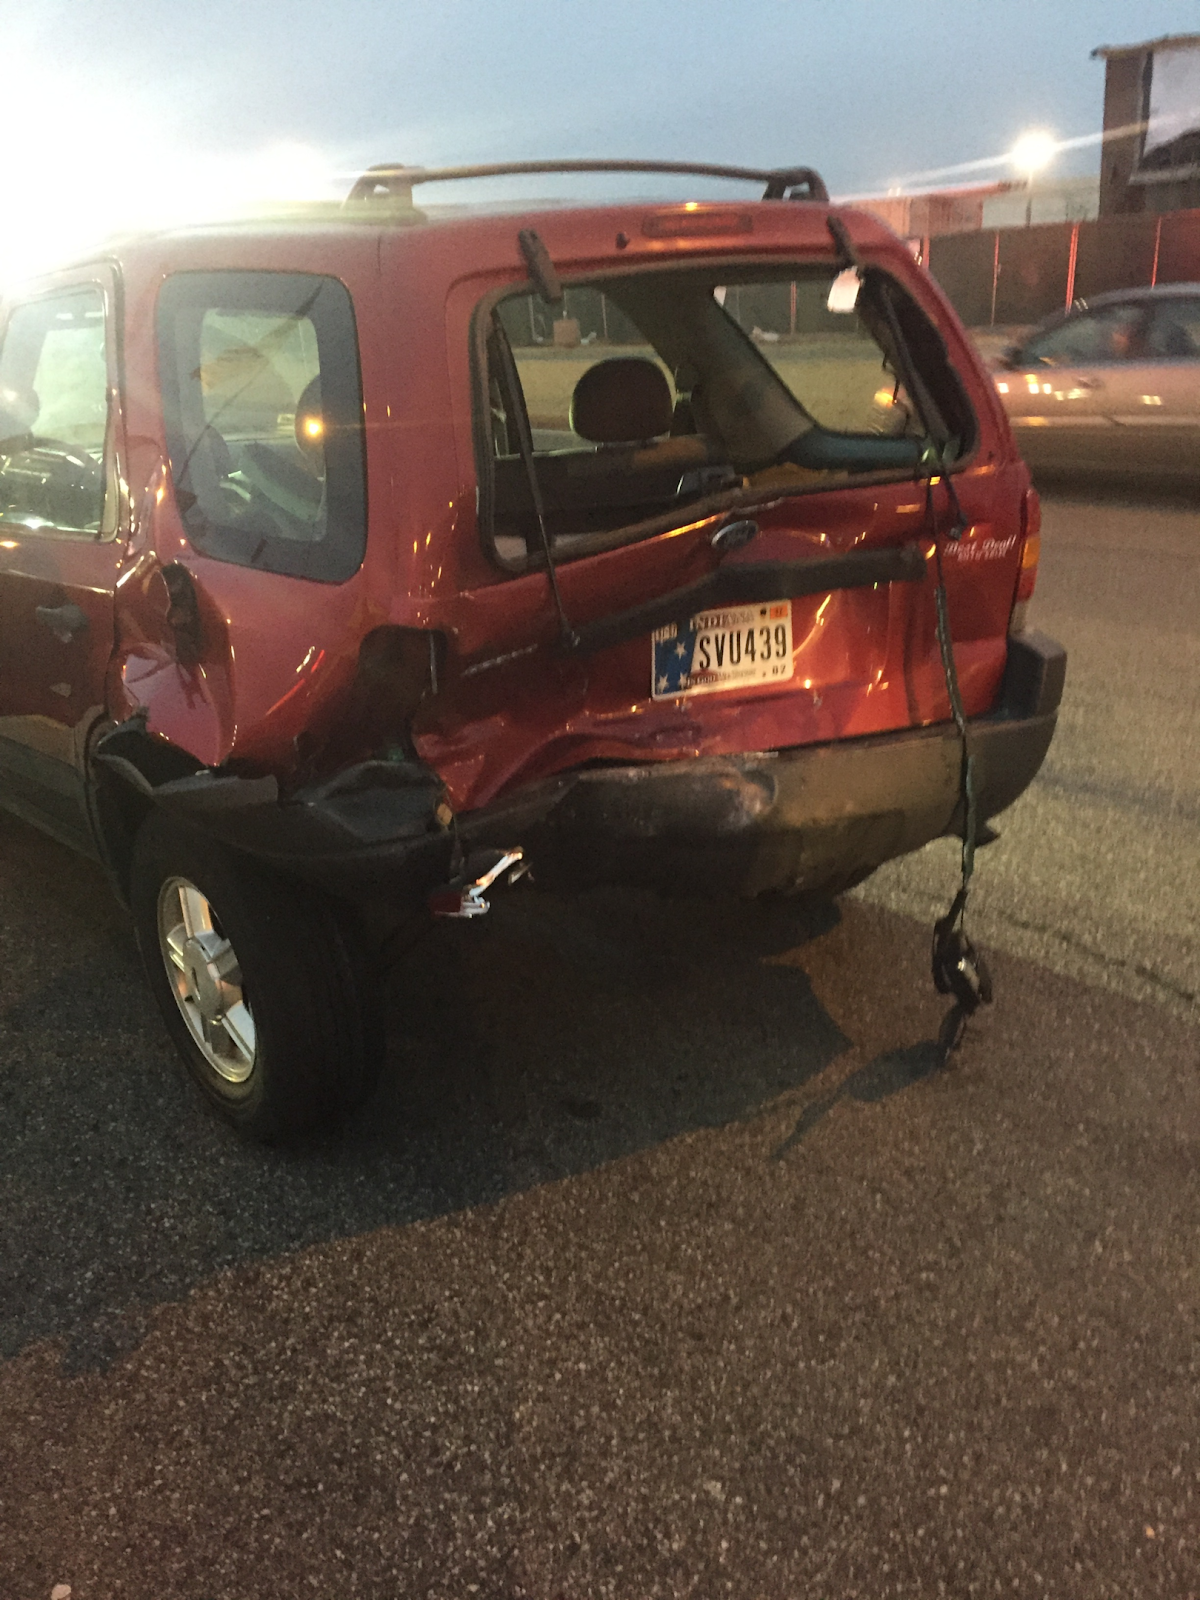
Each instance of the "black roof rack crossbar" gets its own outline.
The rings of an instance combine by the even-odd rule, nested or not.
[[[829,193],[820,175],[810,167],[761,169],[678,162],[585,159],[581,160],[531,161],[437,168],[384,165],[371,168],[356,181],[346,203],[388,199],[411,205],[413,185],[434,182],[528,174],[590,173],[616,173],[620,172],[686,175],[765,183],[764,200],[796,199],[829,202]]]

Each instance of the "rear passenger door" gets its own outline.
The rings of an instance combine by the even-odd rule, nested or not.
[[[105,709],[105,676],[114,646],[113,598],[120,557],[119,408],[116,382],[115,273],[99,266],[60,277],[40,292],[7,305],[0,333],[0,802],[78,849],[93,849],[84,782],[84,746],[88,731]]]

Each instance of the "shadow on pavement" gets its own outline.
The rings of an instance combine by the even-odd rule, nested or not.
[[[799,1144],[839,1101],[849,1098],[867,1103],[876,1103],[944,1069],[948,1064],[945,1049],[935,1040],[926,1040],[905,1048],[884,1053],[847,1077],[834,1093],[811,1102],[804,1110],[792,1132],[773,1151],[774,1158],[780,1159]]]
[[[244,1144],[208,1115],[178,1069],[142,979],[131,931],[96,869],[12,819],[0,816],[0,1317],[0,1354],[12,1355],[31,1340],[62,1336],[69,1368],[101,1367],[140,1341],[145,1307],[182,1297],[218,1270],[334,1238],[435,1217],[599,1166],[666,1139],[740,1119],[823,1071],[848,1045],[796,965],[768,961],[837,925],[837,909],[786,904],[670,903],[630,892],[598,892],[572,901],[517,888],[477,925],[438,924],[406,957],[389,981],[390,1055],[379,1091],[338,1140],[287,1153]]]

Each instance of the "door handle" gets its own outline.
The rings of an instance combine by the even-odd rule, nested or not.
[[[69,644],[89,627],[88,615],[82,608],[72,602],[57,607],[41,606],[36,607],[35,615],[38,622],[51,630],[62,643]]]

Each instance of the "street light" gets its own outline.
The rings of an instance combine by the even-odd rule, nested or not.
[[[1051,163],[1059,149],[1058,142],[1052,134],[1043,130],[1030,130],[1020,136],[1010,151],[1008,157],[1010,164],[1025,175],[1028,193],[1026,209],[1026,226],[1031,225],[1032,218],[1033,179]]]

